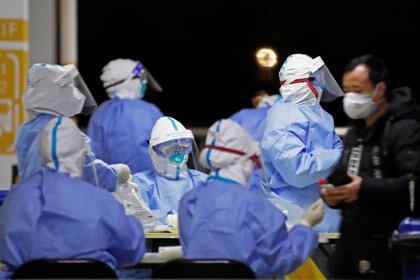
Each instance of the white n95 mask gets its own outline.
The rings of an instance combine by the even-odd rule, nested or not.
[[[372,97],[375,91],[371,93],[361,93],[349,92],[345,94],[343,101],[343,107],[344,111],[349,118],[354,119],[363,119],[373,114],[379,104],[372,100]]]

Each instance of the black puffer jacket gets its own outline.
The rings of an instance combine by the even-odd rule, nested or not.
[[[393,230],[397,228],[398,224],[404,217],[412,215],[413,209],[410,209],[410,195],[409,184],[412,179],[412,175],[419,166],[420,158],[420,121],[419,109],[411,94],[410,89],[405,87],[394,90],[391,94],[392,98],[383,117],[371,127],[366,127],[363,120],[354,124],[345,137],[343,155],[339,163],[338,168],[348,171],[354,171],[363,178],[358,201],[350,204],[340,203],[342,211],[341,236],[335,254],[331,260],[330,267],[334,275],[341,277],[357,278],[363,275],[358,274],[360,260],[369,261],[371,270],[377,273],[368,275],[374,278],[398,278],[400,271],[400,265],[388,249],[388,240]],[[362,277],[369,276],[365,273]]]

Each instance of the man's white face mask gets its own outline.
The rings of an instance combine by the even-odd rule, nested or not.
[[[372,98],[378,89],[376,87],[373,91],[369,93],[361,93],[349,92],[345,94],[343,101],[343,107],[344,111],[349,118],[354,119],[363,119],[368,117],[374,113],[378,106],[378,103],[373,101]]]

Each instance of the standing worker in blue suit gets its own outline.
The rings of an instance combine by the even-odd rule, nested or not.
[[[186,194],[181,200],[179,214],[181,244],[184,252],[184,258],[191,259],[233,259],[247,264],[259,278],[267,278],[275,276],[283,276],[291,272],[303,263],[317,247],[318,237],[315,231],[310,228],[320,222],[323,216],[323,204],[320,200],[308,209],[300,223],[288,231],[285,223],[286,217],[265,198],[247,189],[246,185],[248,178],[255,168],[259,167],[258,152],[259,148],[244,129],[231,120],[222,120],[215,123],[209,130],[206,140],[206,148],[202,151],[201,158],[202,163],[212,169],[207,182],[196,187]]]
[[[101,79],[110,99],[99,106],[98,110],[91,117],[88,128],[88,134],[92,141],[92,149],[96,156],[108,163],[122,163],[128,165],[133,173],[140,172],[152,168],[152,164],[148,151],[148,146],[147,141],[150,135],[152,128],[158,119],[163,116],[160,110],[155,105],[142,100],[148,87],[158,91],[162,90],[150,74],[139,61],[135,61],[128,59],[117,59],[108,63],[103,69]]]
[[[140,193],[160,224],[171,224],[176,225],[179,202],[183,195],[196,186],[202,183],[207,179],[207,175],[199,171],[188,168],[187,162],[190,157],[194,165],[194,169],[199,167],[198,158],[196,146],[192,132],[188,130],[178,121],[170,117],[163,117],[158,120],[153,128],[150,138],[149,152],[152,159],[153,168],[133,175],[134,180],[139,186]]]
[[[31,66],[28,72],[28,83],[26,92],[24,94],[24,107],[29,116],[29,120],[24,123],[19,129],[15,143],[18,160],[19,180],[23,181],[41,170],[42,166],[39,154],[39,139],[42,132],[46,125],[53,123],[57,125],[64,120],[79,114],[90,114],[96,107],[96,103],[74,64],[64,66],[38,63]],[[88,182],[106,189],[113,192],[120,180],[124,181],[128,177],[130,172],[127,166],[120,164],[110,165],[100,160],[96,159],[94,154],[89,150],[85,158],[85,166],[82,178]],[[89,145],[90,139],[79,130],[85,141]]]
[[[37,259],[94,259],[104,262],[114,269],[140,262],[145,250],[145,242],[142,224],[132,215],[127,217],[123,206],[109,192],[81,180],[85,156],[88,152],[88,148],[77,126],[69,118],[63,118],[60,123],[48,123],[43,130],[40,137],[39,153],[43,168],[28,179],[13,187],[0,209],[0,279],[8,278],[13,271],[26,262]]]
[[[290,222],[294,223],[300,220],[301,213],[320,197],[320,187],[316,182],[321,178],[326,178],[339,159],[344,145],[335,131],[333,118],[320,106],[320,101],[331,101],[336,98],[344,95],[342,91],[320,57],[313,59],[307,55],[296,54],[288,57],[281,69],[279,74],[281,99],[270,109],[267,119],[267,125],[262,142],[262,153],[264,172],[264,185],[283,203],[283,207],[288,211]],[[338,231],[340,216],[339,212],[326,207],[325,219],[316,229],[323,232]]]

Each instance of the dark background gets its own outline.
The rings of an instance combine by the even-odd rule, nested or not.
[[[395,1],[375,0],[352,1],[348,0],[326,1],[210,0],[90,0],[79,2],[79,68],[98,102],[108,99],[99,79],[102,67],[111,59],[122,58],[140,59],[164,89],[164,93],[146,95],[145,99],[158,105],[164,114],[171,115],[188,126],[209,126],[216,120],[230,115],[245,107],[251,107],[251,98],[258,89],[263,88],[272,93],[278,93],[278,70],[287,56],[294,53],[305,53],[313,57],[321,56],[335,77],[340,83],[343,67],[348,60],[358,55],[371,53],[385,59],[391,71],[391,88],[406,85],[412,87],[417,100],[418,80],[418,29],[418,0]],[[270,78],[262,79],[255,58],[257,48],[269,46],[277,51],[280,64],[270,72],[264,74]],[[323,106],[333,115],[337,126],[346,125],[346,119],[341,107],[341,99]]]

